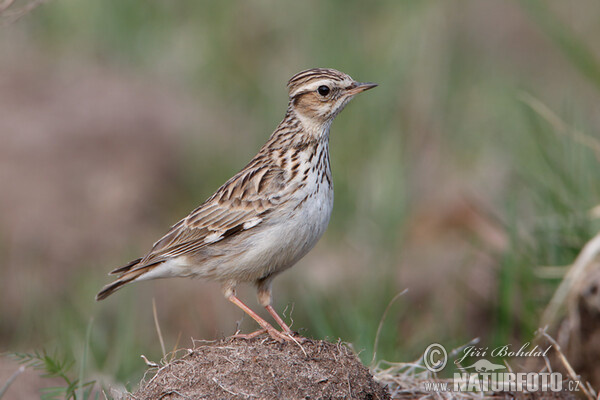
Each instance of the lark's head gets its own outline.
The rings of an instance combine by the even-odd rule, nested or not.
[[[303,122],[321,125],[330,123],[334,118],[356,94],[377,86],[373,83],[361,83],[354,80],[348,75],[334,69],[316,68],[300,72],[292,77],[288,83],[290,105]]]

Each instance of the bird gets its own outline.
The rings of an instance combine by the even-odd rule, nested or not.
[[[289,99],[285,116],[267,141],[251,161],[190,214],[172,226],[168,232],[154,244],[147,254],[111,271],[117,278],[98,293],[95,300],[102,300],[129,283],[161,278],[178,277],[198,278],[219,282],[225,298],[240,308],[258,323],[261,328],[255,332],[237,337],[252,338],[266,333],[279,342],[294,340],[294,333],[272,306],[272,282],[275,276],[294,265],[313,248],[327,228],[333,206],[334,195],[329,152],[329,136],[331,123],[355,95],[373,88],[378,84],[357,82],[345,73],[329,68],[312,68],[297,73],[287,83]],[[242,282],[256,285],[258,301],[279,325],[281,331],[275,328],[236,296],[236,286]]]

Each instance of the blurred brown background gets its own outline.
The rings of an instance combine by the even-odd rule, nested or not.
[[[336,200],[330,228],[315,250],[275,281],[275,302],[307,336],[351,341],[370,362],[376,330],[387,303],[402,289],[410,290],[394,305],[383,328],[378,356],[389,359],[414,360],[432,340],[455,347],[477,336],[490,345],[530,340],[540,323],[540,315],[563,275],[546,276],[540,266],[568,266],[599,226],[587,211],[600,203],[600,168],[592,144],[598,141],[600,92],[598,2],[481,1],[439,2],[428,1],[178,2],[109,0],[95,3],[51,0],[16,21],[4,16],[0,43],[0,351],[55,349],[77,360],[84,346],[86,326],[93,317],[88,369],[106,382],[134,384],[144,371],[138,354],[161,358],[150,305],[154,297],[167,348],[189,345],[189,338],[210,339],[234,333],[242,314],[224,300],[216,284],[177,279],[132,285],[96,305],[94,295],[108,280],[107,271],[145,253],[155,240],[245,164],[268,137],[286,111],[286,79],[302,69],[319,66],[337,68],[359,80],[379,82],[380,87],[353,101],[332,126],[331,148]],[[532,107],[531,98],[546,106],[568,129]],[[242,290],[241,297],[256,306],[253,290]],[[243,330],[253,329],[252,321],[244,321]],[[591,141],[576,140],[575,130]]]

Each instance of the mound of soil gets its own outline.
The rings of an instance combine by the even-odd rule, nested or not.
[[[171,362],[158,370],[155,375],[130,397],[138,400],[145,399],[246,399],[251,398],[266,399],[391,399],[387,389],[373,380],[369,371],[359,360],[355,353],[344,344],[310,340],[300,343],[279,343],[270,339],[258,338],[251,340],[230,339],[209,343],[188,351],[186,355]]]

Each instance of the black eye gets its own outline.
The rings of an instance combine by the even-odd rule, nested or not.
[[[330,89],[328,86],[322,85],[320,86],[319,86],[317,90],[320,95],[322,96],[326,96],[329,94],[330,90]]]

